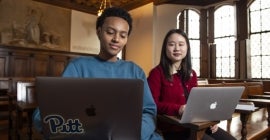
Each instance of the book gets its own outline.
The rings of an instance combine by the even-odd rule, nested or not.
[[[236,109],[241,110],[247,110],[250,111],[248,110],[253,111],[256,109],[257,109],[257,106],[256,108],[253,102],[239,102],[236,107]]]

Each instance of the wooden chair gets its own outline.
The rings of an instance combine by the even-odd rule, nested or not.
[[[0,127],[0,131],[2,131],[2,129],[6,129],[7,131],[8,127],[9,113],[9,111],[8,113],[9,109],[9,105],[8,98],[9,100],[7,93],[9,92],[10,88],[10,78],[6,77],[0,77],[0,121],[4,123],[1,123]]]
[[[17,137],[21,139],[23,136],[30,140],[31,140],[33,135],[32,124],[32,117],[33,113],[37,106],[37,101],[35,97],[35,87],[34,83],[25,83],[25,87],[24,90],[26,91],[25,98],[21,98],[24,100],[17,100],[16,107],[16,116],[13,117],[16,117],[16,121],[17,123],[15,131],[16,130]],[[26,119],[23,115],[24,112],[26,115]],[[23,122],[25,122],[25,127],[23,127]]]
[[[24,123],[22,122],[26,122],[28,118],[26,117],[28,117],[26,112],[23,112],[20,118],[20,120],[18,120],[17,108],[17,102],[20,101],[26,102],[27,98],[27,91],[28,91],[26,87],[28,85],[33,85],[35,81],[35,79],[31,77],[12,77],[11,80],[11,90],[9,94],[9,137],[15,136],[17,138],[19,137],[18,130],[18,128],[22,128]],[[32,94],[31,92],[30,94]]]

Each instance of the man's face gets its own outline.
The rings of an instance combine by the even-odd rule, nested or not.
[[[128,23],[124,19],[117,17],[107,17],[104,22],[103,26],[98,28],[97,33],[98,36],[100,41],[100,51],[99,56],[105,59],[109,59],[115,61],[117,57],[117,55],[123,48],[126,44],[127,43],[129,27]]]

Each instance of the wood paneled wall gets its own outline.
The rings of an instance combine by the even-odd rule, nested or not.
[[[90,54],[77,53],[60,51],[51,50],[47,50],[32,48],[17,47],[11,46],[6,46],[0,45],[0,77],[25,77],[48,76],[60,76],[65,67],[70,59],[80,56],[83,56],[92,55]]]

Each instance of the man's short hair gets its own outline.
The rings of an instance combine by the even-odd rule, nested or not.
[[[131,33],[132,27],[132,18],[130,14],[125,10],[121,8],[115,7],[109,7],[111,8],[106,8],[101,15],[101,16],[98,17],[96,23],[96,28],[97,30],[99,26],[100,27],[104,24],[104,20],[108,17],[118,17],[123,19],[127,22],[129,26],[129,30],[128,35]]]

